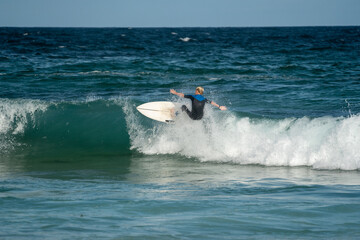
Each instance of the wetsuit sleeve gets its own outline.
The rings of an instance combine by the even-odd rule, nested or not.
[[[207,99],[205,99],[205,102],[211,104],[211,101]]]
[[[191,95],[184,95],[184,98],[188,98],[189,99],[194,100],[194,97]]]

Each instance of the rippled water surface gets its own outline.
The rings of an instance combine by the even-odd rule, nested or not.
[[[151,28],[147,29],[27,28],[0,28],[0,239],[6,239],[311,239],[360,239],[360,66],[360,27],[316,27],[311,28]],[[148,119],[136,111],[136,106],[149,101],[172,101],[189,105],[188,101],[169,94],[169,88],[192,94],[197,85],[205,88],[205,97],[229,108],[225,113],[206,105],[204,120],[194,122],[181,113],[174,124],[162,124]]]

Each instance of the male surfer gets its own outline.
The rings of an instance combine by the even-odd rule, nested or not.
[[[221,106],[212,101],[207,100],[203,95],[204,89],[201,87],[197,87],[195,91],[195,95],[184,95],[186,94],[176,92],[174,89],[170,89],[170,93],[171,93],[180,97],[190,99],[192,102],[192,108],[191,112],[184,104],[182,107],[182,111],[186,111],[186,112],[190,118],[194,120],[198,120],[202,119],[204,112],[203,112],[205,104],[206,103],[210,103],[215,106],[219,108],[221,110],[227,110],[226,106]]]

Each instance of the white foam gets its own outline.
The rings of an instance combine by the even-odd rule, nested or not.
[[[35,112],[40,111],[45,111],[48,105],[38,100],[30,100],[20,99],[16,100],[4,99],[0,99],[0,134],[10,133],[11,134],[19,134],[23,133],[26,126],[30,120],[34,123],[34,116]]]
[[[94,102],[100,100],[104,99],[103,98],[99,96],[93,95],[88,95],[85,100],[86,103],[89,103]]]
[[[217,111],[208,106],[206,110],[207,114],[202,121],[192,121],[186,115],[181,115],[175,124],[158,124],[154,123],[154,127],[150,128],[143,127],[140,120],[145,118],[132,109],[135,106],[128,106],[124,108],[131,142],[131,148],[146,154],[178,154],[199,159],[201,161],[229,162],[241,164],[259,164],[267,166],[308,166],[318,169],[334,169],[353,170],[360,169],[360,114],[347,118],[326,117],[311,119],[306,117],[300,118],[290,118],[279,120],[254,120],[247,118],[239,118],[228,112]]]
[[[45,111],[48,105],[38,100],[20,100],[0,99],[0,152],[3,153],[8,152],[20,144],[14,140],[15,135],[23,134],[26,127],[29,123],[35,124],[35,112],[40,111]]]
[[[190,41],[192,39],[188,37],[184,37],[186,38],[180,38],[181,41],[186,42]]]

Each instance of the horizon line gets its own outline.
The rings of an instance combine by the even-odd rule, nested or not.
[[[282,25],[278,26],[274,25],[275,26],[180,26],[175,27],[167,26],[150,26],[152,27],[146,26],[103,26],[99,27],[93,26],[0,26],[0,28],[113,28],[113,29],[117,28],[130,29],[159,28],[295,28],[316,27],[360,27],[360,25],[300,25],[292,26]]]

